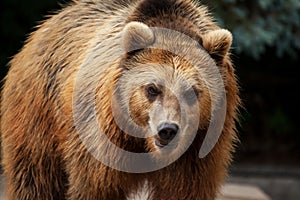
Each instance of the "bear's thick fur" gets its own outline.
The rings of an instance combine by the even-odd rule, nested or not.
[[[236,140],[235,123],[239,102],[238,89],[229,51],[232,40],[231,34],[227,31],[219,28],[213,21],[205,7],[198,5],[191,0],[77,0],[44,22],[29,38],[23,49],[12,59],[2,92],[1,120],[3,167],[7,183],[7,195],[10,200],[54,200],[63,199],[82,200],[125,199],[146,183],[150,199],[161,200],[189,199],[210,200],[214,199],[227,173],[227,168],[230,163]],[[190,46],[205,49],[197,59],[200,62],[212,61],[216,63],[223,79],[226,92],[226,116],[222,133],[212,151],[205,157],[200,159],[198,155],[210,118],[211,102],[215,95],[210,95],[205,83],[214,83],[205,73],[209,73],[208,68],[194,81],[198,87],[194,88],[198,104],[194,104],[192,98],[186,100],[191,107],[198,105],[202,112],[199,122],[199,130],[192,144],[181,157],[169,165],[158,170],[141,173],[122,172],[105,165],[96,159],[90,152],[94,148],[106,152],[112,159],[119,156],[106,149],[107,145],[89,135],[94,131],[94,127],[90,127],[92,111],[88,101],[94,98],[98,123],[111,142],[125,150],[138,153],[154,152],[154,159],[160,160],[168,159],[171,154],[163,155],[159,149],[163,144],[160,137],[156,143],[155,137],[139,138],[128,135],[120,129],[113,118],[120,116],[123,108],[128,109],[133,121],[147,131],[153,126],[157,127],[156,117],[161,110],[153,110],[154,105],[160,105],[165,110],[172,110],[173,114],[172,122],[176,122],[180,130],[182,125],[178,116],[179,104],[172,93],[152,85],[136,89],[131,87],[134,81],[144,80],[142,75],[146,71],[156,77],[172,82],[169,86],[176,91],[181,88],[172,85],[175,75],[169,76],[164,67],[151,67],[143,71],[144,64],[151,63],[171,66],[189,80],[195,78],[195,71],[188,61],[164,50],[150,48],[161,41],[175,48],[180,41],[175,38],[159,40],[155,32],[148,27],[159,27],[181,32],[198,43]],[[79,86],[79,99],[74,99],[77,77],[83,65],[88,73],[81,75],[85,78],[85,83]],[[94,146],[88,149],[79,135],[80,130],[87,134],[87,138]],[[119,46],[128,52],[118,59],[114,58],[115,50]],[[74,121],[74,105],[79,101],[79,114]],[[98,87],[93,91],[88,87],[94,84]],[[109,66],[100,72],[96,71],[105,65]],[[114,102],[117,106],[113,110],[111,107]],[[181,139],[178,139],[178,146],[181,146]],[[194,115],[188,112],[187,118]]]

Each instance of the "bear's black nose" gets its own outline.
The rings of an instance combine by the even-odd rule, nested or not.
[[[158,135],[160,138],[161,139],[169,142],[170,141],[174,138],[177,133],[179,129],[178,125],[177,125],[173,123],[163,123],[158,126]]]

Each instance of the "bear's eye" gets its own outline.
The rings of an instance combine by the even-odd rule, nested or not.
[[[154,85],[152,84],[147,86],[146,87],[146,92],[148,97],[153,99],[153,98],[158,96],[160,93],[159,89]]]
[[[198,97],[198,92],[196,90],[192,89],[189,90],[185,92],[184,92],[183,96],[185,100],[188,104],[194,104],[196,101]]]

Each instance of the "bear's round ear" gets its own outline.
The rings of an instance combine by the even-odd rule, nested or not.
[[[203,47],[211,56],[218,64],[222,63],[222,62],[224,58],[228,53],[232,44],[232,34],[227,30],[223,29],[219,29],[219,30],[210,31],[202,36],[202,43]]]
[[[135,22],[131,22],[126,25],[123,31],[123,36],[122,40],[123,44],[123,48],[126,52],[130,52],[136,50],[143,49],[149,46],[154,43],[155,37],[153,32],[146,24],[139,22],[133,21]]]

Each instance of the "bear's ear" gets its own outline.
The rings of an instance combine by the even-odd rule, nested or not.
[[[204,48],[218,64],[222,63],[222,62],[224,58],[228,53],[230,49],[232,42],[232,35],[228,30],[222,29],[217,30],[211,31],[202,36],[202,44]]]
[[[146,24],[139,22],[129,22],[125,27],[123,31],[123,49],[127,52],[135,51],[136,50],[143,49],[149,46],[154,43],[155,37],[153,32]]]

